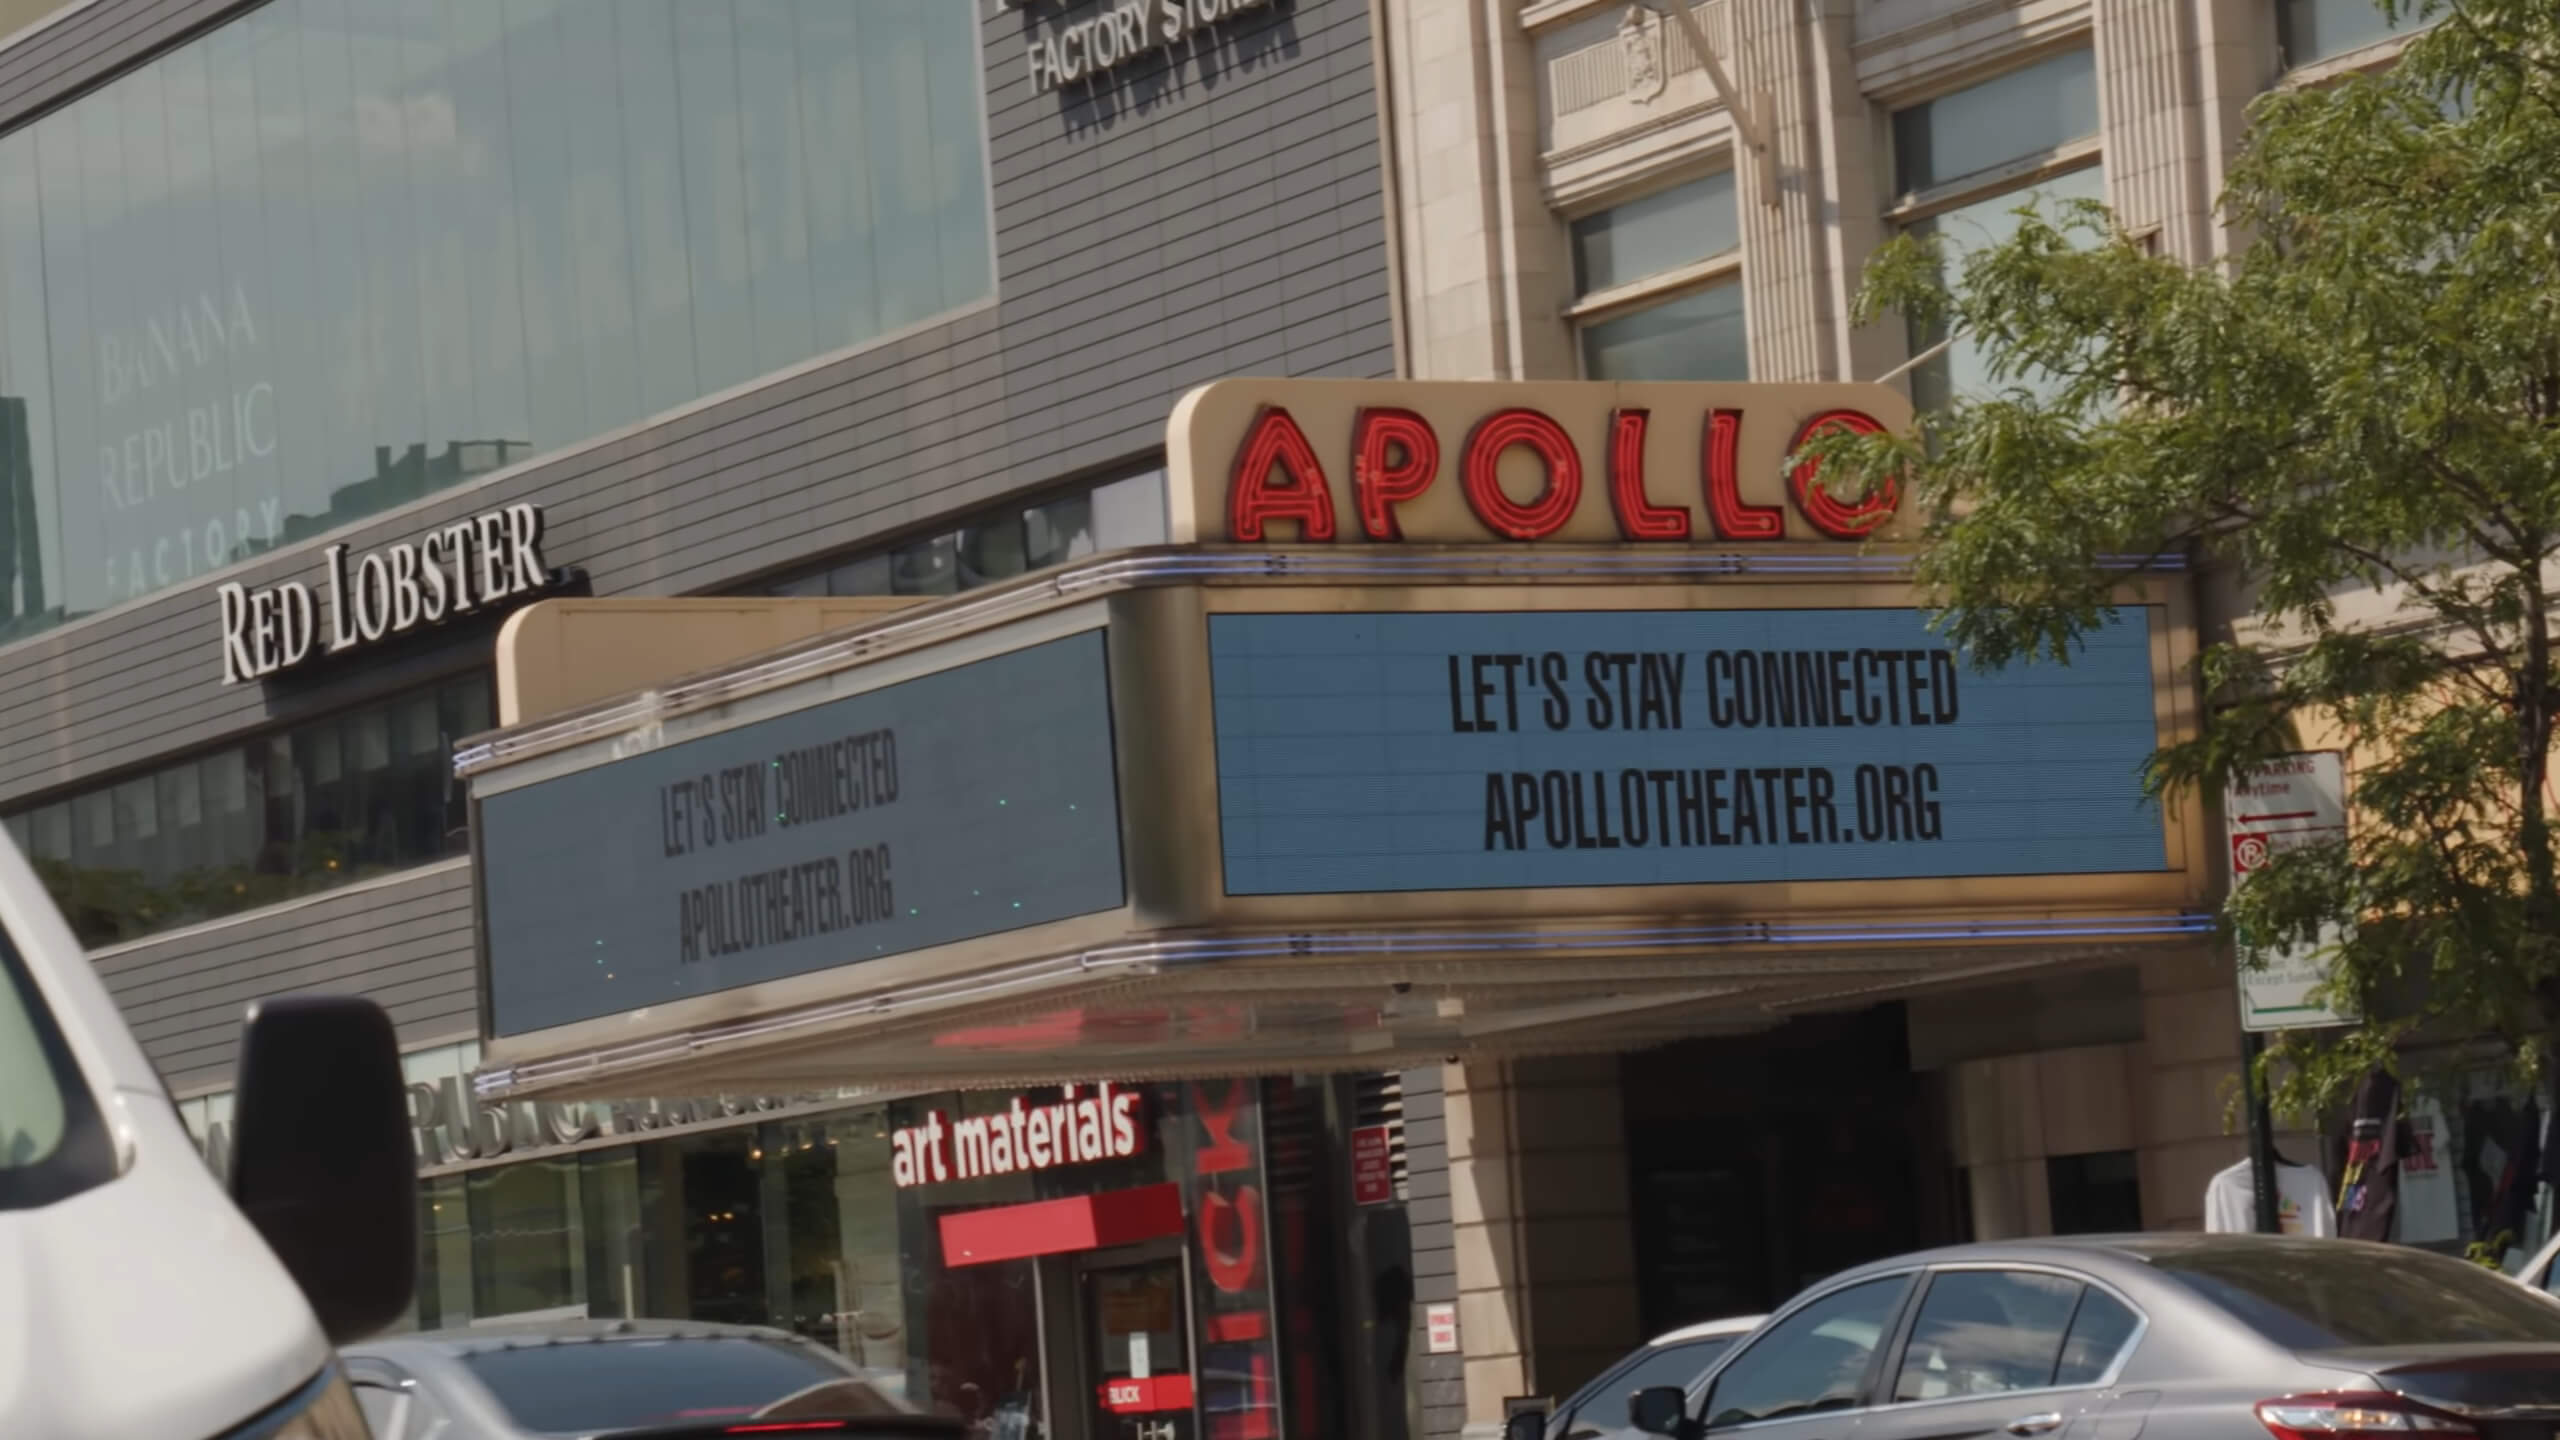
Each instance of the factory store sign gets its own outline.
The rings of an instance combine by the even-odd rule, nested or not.
[[[348,651],[554,588],[563,578],[542,559],[543,514],[537,505],[519,503],[472,516],[349,562],[345,544],[326,547],[318,584],[327,596],[325,629],[320,598],[311,585],[294,580],[252,590],[236,582],[218,587],[224,684],[273,676],[321,655]]]
[[[1238,15],[1270,8],[1271,0],[1120,0],[1104,6],[1067,6],[1069,17],[1031,36],[1025,54],[1035,92],[1046,93],[1066,85],[1096,80],[1138,59],[1161,51],[1213,42],[1213,28]],[[1028,0],[1006,0],[1006,9],[1040,9]]]

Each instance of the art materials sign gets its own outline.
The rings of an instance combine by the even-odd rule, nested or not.
[[[1883,386],[1576,382],[1522,383],[1238,379],[1201,386],[1179,401],[1167,428],[1172,540],[1297,545],[1518,542],[1767,544],[1790,541],[1852,542],[1890,531],[1901,506],[1897,487],[1860,491],[1831,483],[1817,463],[1793,458],[1815,437],[1836,431],[1861,434],[1908,428],[1909,402]]]
[[[2342,756],[2335,751],[2290,754],[2260,768],[2225,792],[2225,812],[2235,886],[2277,854],[2293,848],[2342,841],[2347,834]],[[2317,944],[2266,956],[2263,969],[2241,968],[2238,981],[2244,1028],[2253,1032],[2349,1024],[2353,1018],[2333,1006],[2312,1001],[2310,992],[2327,979],[2322,955],[2344,936],[2339,926],[2324,927]]]
[[[495,1035],[517,1034],[1112,909],[1124,900],[1104,638],[1092,630],[484,796],[477,815],[491,1025]]]
[[[1007,1108],[990,1114],[953,1117],[942,1111],[930,1112],[922,1124],[898,1129],[892,1135],[893,1182],[901,1188],[1018,1174],[1136,1156],[1144,1147],[1145,1130],[1140,1123],[1141,1092],[1106,1082],[1090,1089],[1067,1085],[1055,1101],[1032,1101],[1016,1096]]]
[[[1912,609],[1213,615],[1209,621],[1221,832],[1228,894],[1259,895],[2152,872],[2168,869],[2164,818],[2142,793],[2141,767],[2158,743],[2152,633],[2146,610],[2130,609],[2090,635],[2070,665],[2032,664],[1984,675],[1965,668]]]
[[[319,585],[326,598],[325,640],[322,599],[305,583],[291,580],[253,591],[235,582],[218,587],[224,684],[276,675],[316,657],[352,650],[472,613],[485,613],[556,587],[564,577],[546,564],[540,551],[544,518],[538,505],[518,504],[476,515],[362,557],[350,567],[345,544],[325,548]]]

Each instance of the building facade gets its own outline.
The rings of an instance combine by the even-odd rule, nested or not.
[[[895,1136],[988,1102],[937,1081],[701,1101],[483,1103],[465,1083],[492,1029],[471,805],[454,744],[509,721],[493,658],[502,618],[546,597],[706,596],[933,601],[1111,551],[1222,538],[1167,466],[1166,415],[1192,387],[1233,375],[1536,382],[1885,382],[1921,405],[1983,378],[1963,340],[1849,322],[1859,267],[1893,233],[1995,238],[2022,197],[2101,198],[2162,252],[2203,261],[2224,243],[2209,208],[2252,96],[2389,58],[2394,42],[2359,0],[1716,1],[1687,11],[1585,1],[1279,0],[1138,7],[797,0],[87,0],[0,43],[0,457],[5,470],[0,816],[41,868],[215,1153],[240,1006],[294,988],[355,988],[386,1003],[413,1051],[430,1265],[420,1324],[544,1310],[713,1314],[802,1325],[976,1417],[1072,1390],[1055,1364],[1030,1386],[1003,1356],[946,1366],[922,1331],[972,1328],[977,1282],[914,1271],[949,1240],[940,1202],[895,1183]],[[1256,1312],[1286,1327],[1321,1273],[1375,1362],[1301,1343],[1368,1387],[1349,1431],[1280,1419],[1279,1433],[1481,1434],[1516,1396],[1563,1394],[1653,1329],[1767,1306],[1837,1266],[1938,1239],[2199,1223],[2206,1180],[2240,1154],[2227,1102],[2240,1048],[2231,970],[2184,918],[2151,941],[1977,952],[1942,938],[1902,965],[1753,989],[1748,1002],[1443,1066],[1425,1045],[1356,1081],[1262,1080],[1253,1099],[1328,1168],[1299,1192],[1359,1214],[1365,1140],[1391,1115],[1394,1224],[1394,1237],[1289,1252],[1303,1269]],[[1189,1075],[1144,1080],[1163,1140],[1149,1154],[952,1193],[973,1210],[1177,1185]],[[1062,1292],[1080,1261],[1025,1255],[990,1263]],[[1137,1310],[1164,1282],[1151,1254],[1124,1258]],[[2456,1246],[2475,1181],[2453,1173],[2443,1211]]]
[[[2367,0],[1714,0],[1702,5],[1551,0],[1496,6],[1420,1],[1389,8],[1391,180],[1399,192],[1400,303],[1418,378],[1887,382],[1924,407],[1987,382],[1980,354],[1962,338],[1852,320],[1862,266],[1895,235],[1937,236],[1953,258],[2006,237],[2023,202],[2104,201],[2121,227],[2158,252],[2201,265],[2229,247],[2213,207],[2257,96],[2389,64],[2405,41]],[[1828,1269],[1923,1243],[2065,1231],[2199,1226],[2208,1179],[2243,1156],[2237,1079],[2243,1045],[2228,954],[2201,942],[2055,966],[1988,984],[1926,986],[1781,1022],[1757,1035],[1690,1041],[1632,1055],[1449,1067],[1446,1090],[1469,1427],[1498,1425],[1506,1396],[1565,1394],[1643,1334],[1773,1304]],[[2532,1123],[2530,1106],[2484,1077],[2475,1092],[2422,1108],[2397,1239],[2455,1251],[2500,1229],[2501,1156]],[[2199,621],[2209,632],[2240,618],[2246,603],[2207,575]],[[2323,1137],[2283,1135],[2286,1159],[2320,1165]]]
[[[1196,1188],[1196,1105],[1179,1085],[1145,1091],[1145,1154],[1078,1171],[902,1189],[889,1175],[889,1134],[984,1098],[898,1088],[575,1109],[479,1106],[461,1083],[480,1040],[468,816],[451,749],[499,719],[492,648],[506,613],[545,595],[932,598],[1165,536],[1162,419],[1185,388],[1232,373],[1387,377],[1398,369],[1372,18],[1367,0],[1199,0],[1125,27],[1074,10],[921,0],[275,0],[246,4],[92,0],[0,17],[0,300],[0,642],[12,698],[0,729],[0,818],[43,872],[218,1165],[242,1006],[287,990],[356,990],[388,1007],[410,1052],[428,1246],[417,1325],[564,1310],[754,1320],[796,1327],[984,1422],[1046,1403],[1039,1354],[965,1357],[1032,1261],[937,1269],[941,1212],[1075,1195],[1093,1175]],[[1256,1184],[1291,1221],[1258,1279],[1267,1346],[1368,1274],[1319,1237],[1352,1234],[1405,1274],[1404,1205],[1437,1181],[1408,1173],[1397,1076],[1231,1082],[1216,1103],[1261,1117]],[[1203,1398],[1232,1435],[1269,1434],[1282,1389],[1328,1404],[1356,1388],[1333,1364],[1395,1368],[1389,1398],[1358,1406],[1403,1425],[1403,1309],[1384,1351],[1302,1344],[1244,1394]],[[1352,1131],[1392,1138],[1393,1192],[1319,1225]],[[1119,1277],[1160,1299],[1163,1274]]]

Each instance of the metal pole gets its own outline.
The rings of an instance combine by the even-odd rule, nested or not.
[[[1755,155],[1758,185],[1764,206],[1778,205],[1774,157],[1769,130],[1770,117],[1742,91],[1726,68],[1691,9],[1691,0],[1660,0],[1645,7],[1669,21],[1696,51],[1703,69],[1727,110],[1735,130],[1745,147]],[[1668,68],[1667,48],[1663,61],[1666,72]]]
[[[2254,1228],[2259,1234],[2279,1234],[2279,1193],[2270,1098],[2259,1074],[2259,1062],[2266,1046],[2262,1033],[2247,1030],[2243,1037],[2244,1081],[2248,1087],[2249,1147],[2254,1205]]]

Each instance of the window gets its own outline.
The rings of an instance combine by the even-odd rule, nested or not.
[[[2376,0],[2277,0],[2277,20],[2282,62],[2288,70],[2329,59],[2384,40],[2395,32]]]
[[[2298,1351],[2428,1344],[2560,1342],[2560,1308],[2501,1275],[2460,1260],[2402,1247],[2390,1265],[2376,1265],[2361,1251],[2323,1247],[2314,1243],[2246,1249],[2216,1247],[2158,1253],[2150,1257],[2155,1268],[2201,1294],[2278,1345]]]
[[[745,1419],[773,1402],[817,1384],[849,1379],[848,1370],[815,1345],[766,1340],[689,1337],[484,1349],[463,1355],[463,1363],[517,1425],[531,1431],[591,1433],[706,1420]]]
[[[104,1182],[115,1175],[116,1159],[104,1121],[66,1040],[13,942],[0,934],[0,1210],[40,1208]]]
[[[474,674],[178,762],[147,775],[64,797],[7,817],[7,828],[84,944],[98,948],[466,852],[466,800],[446,763],[454,740],[493,725],[490,677]]]
[[[2063,1345],[2054,1383],[2064,1386],[2098,1385],[2108,1375],[2139,1327],[2139,1318],[2131,1308],[2095,1287],[2085,1288]]]
[[[2093,50],[2082,48],[2061,52],[2043,60],[1894,113],[1893,128],[1897,184],[1904,193],[1924,192],[2096,134],[2099,127]]]
[[[826,567],[765,584],[764,594],[805,596],[937,596],[953,594],[1098,553],[1165,543],[1164,472],[1150,469],[1026,504],[1015,502],[963,517],[954,528],[831,562]]]
[[[1591,1385],[1567,1414],[1563,1435],[1568,1439],[1617,1434],[1626,1428],[1626,1400],[1634,1393],[1661,1385],[1688,1389],[1732,1343],[1731,1336],[1651,1348],[1641,1353],[1634,1361]]]
[[[2050,1387],[2082,1287],[2078,1281],[2037,1271],[1946,1271],[1932,1277],[1904,1353],[1894,1391],[1895,1401],[1908,1402]]]
[[[353,1390],[370,1432],[378,1440],[403,1440],[407,1395],[387,1385],[358,1380],[354,1383]]]
[[[1966,257],[2015,236],[2020,208],[2031,203],[2050,221],[2071,201],[2105,199],[2104,177],[2093,146],[2098,120],[2092,51],[2077,48],[1895,113],[1893,123],[1897,183],[1907,197],[1896,211],[1907,234],[1937,239],[1949,284],[1960,283]],[[1922,411],[1942,407],[1957,397],[1980,395],[1992,387],[1981,346],[1962,336],[1910,372],[1914,402]],[[1913,354],[1924,354],[1948,339],[1943,331],[1915,326],[1909,338]],[[2048,383],[2029,375],[2010,382],[2034,390]]]
[[[2138,1162],[2133,1151],[2112,1151],[2048,1157],[2046,1167],[2052,1233],[2059,1235],[2125,1233],[2142,1229]]]
[[[0,641],[86,614],[984,298],[994,286],[976,10],[938,0],[749,0],[712,6],[674,0],[270,0],[0,139]]]
[[[1578,301],[1574,309],[1587,378],[1610,380],[1748,380],[1749,371],[1739,271],[1739,219],[1731,170],[1675,186],[1574,221],[1571,227]]]
[[[1875,1350],[1894,1319],[1910,1282],[1906,1275],[1855,1284],[1812,1301],[1762,1334],[1719,1375],[1708,1399],[1711,1428],[1863,1405],[1866,1381]]]

